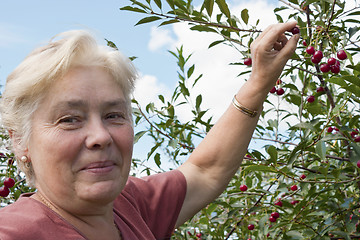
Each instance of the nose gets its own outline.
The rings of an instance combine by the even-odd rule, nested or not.
[[[108,128],[105,124],[101,119],[95,119],[91,121],[90,121],[88,125],[86,141],[86,147],[90,149],[102,149],[109,145],[113,142],[112,137]]]

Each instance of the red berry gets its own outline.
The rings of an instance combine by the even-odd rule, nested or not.
[[[300,31],[298,27],[293,27],[295,28],[291,29],[292,34],[294,34],[294,35],[299,33]]]
[[[272,212],[271,215],[271,217],[274,217],[275,219],[279,218],[280,214],[277,212]]]
[[[245,191],[249,188],[245,185],[241,185],[240,188],[241,191]]]
[[[253,224],[249,224],[248,227],[249,230],[253,230],[254,229],[254,225]]]
[[[291,202],[292,205],[295,205],[300,202],[298,200],[294,200],[292,201]]]
[[[3,197],[7,197],[9,195],[10,191],[6,186],[2,186],[4,187],[0,187],[0,196]]]
[[[319,51],[316,51],[313,55],[314,58],[320,61],[323,57],[323,55],[322,51],[318,50]]]
[[[275,205],[276,205],[280,207],[284,206],[283,205],[282,201],[280,200],[276,202],[275,201]]]
[[[358,135],[358,131],[352,131],[350,135],[351,135],[352,138],[354,138]]]
[[[334,66],[333,64],[330,68],[331,72],[335,74],[338,74],[340,71],[340,66],[336,64]]]
[[[336,63],[336,59],[332,57],[328,59],[327,63],[330,65],[334,65]]]
[[[15,180],[11,178],[6,178],[4,181],[4,186],[6,186],[8,188],[12,188],[15,184]]]
[[[320,66],[320,70],[325,73],[325,72],[329,72],[330,70],[330,65],[328,64],[323,64]]]
[[[244,63],[246,66],[250,66],[252,63],[252,59],[250,58],[246,58],[245,60],[244,58]]]
[[[311,103],[315,101],[315,97],[312,95],[311,95],[307,97],[307,102]]]
[[[314,62],[312,63],[317,64],[321,62],[321,59],[315,58],[313,55],[311,58],[311,62]]]
[[[301,179],[305,179],[306,177],[305,173],[304,175],[303,173],[300,177]]]
[[[275,86],[270,90],[270,93],[275,93],[277,90]]]
[[[196,236],[197,238],[201,238],[202,234],[201,233],[197,233]]]
[[[276,218],[275,218],[271,216],[269,218],[270,223],[271,222],[276,222]]]
[[[293,191],[295,191],[299,188],[295,185],[293,185],[293,187],[292,185],[290,189]]]
[[[338,59],[343,60],[345,60],[347,57],[347,55],[345,51],[343,50],[341,50],[337,52],[337,55]]]
[[[276,85],[280,85],[282,82],[281,78],[280,80],[279,78],[276,82]]]
[[[284,90],[283,88],[278,88],[276,91],[277,95],[283,95],[285,91]]]
[[[303,46],[307,46],[307,44],[306,40],[303,40],[302,42]]]
[[[306,52],[311,55],[313,55],[315,52],[315,48],[312,46],[310,46],[306,48]]]
[[[354,141],[356,142],[360,142],[360,136],[359,136],[355,138]]]
[[[327,132],[329,133],[333,133],[331,132],[335,129],[332,127],[328,127]]]
[[[317,92],[324,92],[325,91],[323,87],[321,86],[317,88],[316,91]]]

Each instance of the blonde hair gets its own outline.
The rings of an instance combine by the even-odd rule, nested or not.
[[[99,45],[95,39],[89,32],[82,30],[74,30],[62,33],[56,36],[46,45],[38,48],[31,52],[17,68],[8,76],[0,104],[1,117],[3,126],[15,136],[13,143],[13,147],[16,155],[15,143],[25,149],[31,134],[32,115],[36,110],[51,85],[56,81],[64,76],[71,68],[79,66],[100,66],[107,70],[113,77],[115,82],[119,84],[123,91],[125,97],[128,104],[129,114],[131,114],[131,96],[134,86],[134,82],[137,76],[136,70],[130,60],[122,55],[119,51],[111,47]],[[25,173],[29,185],[34,187],[35,181],[33,171],[31,164],[26,166],[23,162],[17,160],[19,168]],[[22,156],[16,156],[17,159]]]

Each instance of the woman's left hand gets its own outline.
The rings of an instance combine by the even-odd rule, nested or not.
[[[285,32],[290,30],[296,26],[297,22],[285,23],[275,24],[267,27],[251,45],[252,65],[252,73],[249,81],[252,81],[253,87],[263,90],[267,92],[274,86],[276,81],[279,77],[286,63],[295,51],[300,34],[295,34],[289,39],[285,36]]]

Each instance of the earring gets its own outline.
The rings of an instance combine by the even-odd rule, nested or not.
[[[24,163],[28,162],[28,157],[24,155],[25,156],[22,156],[20,160]]]

